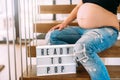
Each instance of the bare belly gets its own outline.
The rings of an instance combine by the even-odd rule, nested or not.
[[[116,15],[105,9],[95,4],[90,3],[86,3],[82,5],[79,9],[77,15],[77,20],[80,27],[85,28],[94,28],[106,26],[112,26],[118,29],[119,29],[119,23]]]

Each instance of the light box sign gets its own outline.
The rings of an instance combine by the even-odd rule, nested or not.
[[[36,57],[37,65],[37,76],[53,75],[64,74],[69,74],[76,73],[76,64],[73,59],[74,55],[73,57],[73,45],[46,45],[44,46],[38,46],[36,47],[36,51],[37,59]]]

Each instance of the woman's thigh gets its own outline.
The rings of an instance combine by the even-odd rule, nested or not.
[[[109,27],[102,27],[104,28],[93,29],[86,31],[76,43],[76,45],[80,43],[81,44],[85,44],[86,48],[88,48],[88,50],[93,51],[97,53],[98,53],[106,49],[111,47],[116,41],[118,36],[118,34],[116,30]]]
[[[61,42],[69,44],[73,44],[80,38],[83,33],[83,31],[84,30],[80,29],[80,27],[70,27],[66,28],[62,30],[55,30],[51,33],[50,38],[50,43],[53,44],[59,44],[59,41],[61,45],[63,43]]]

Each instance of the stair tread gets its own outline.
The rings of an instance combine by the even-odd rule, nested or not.
[[[58,20],[59,21],[55,20],[43,20],[39,21],[36,21],[34,24],[34,28],[33,26],[34,30],[32,31],[36,32],[41,33],[46,33],[50,30],[49,29],[58,24],[62,23],[62,21]],[[78,26],[78,24],[76,20],[72,22],[68,25],[71,26]],[[119,21],[120,23],[120,20]],[[119,31],[120,31],[120,30],[119,29]]]
[[[41,14],[51,14],[49,13],[54,14],[67,14],[71,12],[74,8],[76,5],[41,5],[39,6],[38,7],[38,12]],[[120,7],[119,5],[117,12],[120,13]]]
[[[76,5],[41,5],[37,8],[40,10],[38,10],[40,14],[44,13],[45,14],[51,14],[49,13],[54,14],[67,14],[71,12]]]
[[[56,23],[60,23],[64,21],[62,20],[42,20],[34,22],[36,24],[45,24],[47,23],[51,24]],[[77,20],[73,20],[75,21],[72,21],[72,23],[77,23]],[[120,19],[118,19],[119,21],[120,23]]]
[[[100,57],[120,57],[119,51],[120,52],[120,40],[117,40],[116,44],[112,46],[112,47],[98,54]],[[36,41],[34,40],[31,42],[31,44],[28,46],[28,49],[30,45],[30,49],[31,49],[31,57],[36,57]],[[41,40],[37,40],[37,45],[40,45],[40,46],[45,45],[46,43],[44,39]],[[29,56],[29,54],[28,55]],[[34,44],[33,44],[34,43]],[[29,51],[29,50],[28,50]],[[29,52],[28,52],[29,53]]]
[[[117,12],[120,13],[120,7],[119,5]]]
[[[60,23],[64,20],[40,20],[42,21],[38,21],[34,22],[37,24],[42,23]],[[78,21],[75,21],[77,20],[73,21],[73,23]]]
[[[59,21],[51,20],[40,20],[42,21],[38,21],[34,23],[34,32],[42,33],[46,33],[50,30],[49,29],[58,24],[62,23],[62,21],[58,20]],[[77,21],[74,21],[69,24],[71,26],[78,26],[78,25]]]
[[[35,46],[40,45],[41,46],[46,44],[46,43],[45,39],[37,39],[37,42],[36,40],[32,40],[30,43],[29,45],[28,43],[28,47],[30,45],[31,46]]]
[[[37,39],[37,43],[36,44],[36,40],[32,40],[30,44],[29,45],[33,46],[37,46],[37,45],[41,46],[42,45],[46,45],[46,43],[45,39]],[[120,47],[120,40],[117,40],[115,44],[112,46],[116,47]]]
[[[36,66],[35,65],[31,67],[33,68],[29,71],[28,70],[28,75],[27,72],[24,72],[23,76],[23,80],[25,79],[25,80],[29,79],[27,80],[35,80],[33,79],[37,80],[35,79],[44,80],[42,79],[49,80],[55,80],[53,79],[57,80],[55,79],[59,80],[57,79],[62,80],[72,80],[70,79],[74,80],[77,79],[81,80],[85,79],[86,80],[90,80],[88,73],[81,67],[78,67],[77,69],[77,73],[75,74],[69,74],[59,75],[45,76],[37,76],[36,73]],[[117,79],[115,78],[119,79],[118,78],[120,79],[120,65],[108,65],[106,66],[109,72],[111,79]]]

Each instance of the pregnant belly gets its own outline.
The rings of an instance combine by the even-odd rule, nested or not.
[[[77,15],[77,20],[80,27],[85,28],[94,28],[106,26],[113,26],[118,29],[119,27],[119,25],[116,15],[115,15],[107,10],[95,4],[91,3],[86,3],[82,5],[79,9]]]

